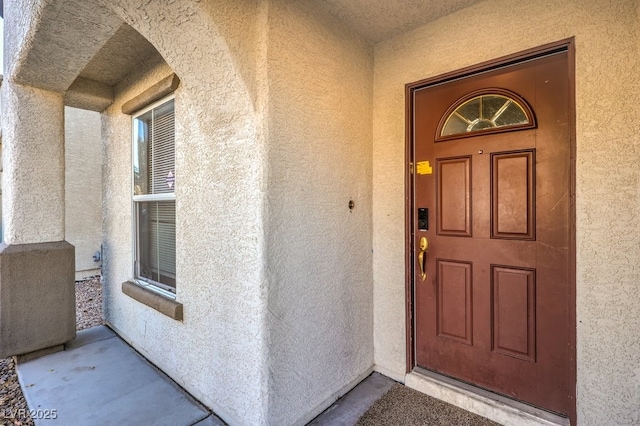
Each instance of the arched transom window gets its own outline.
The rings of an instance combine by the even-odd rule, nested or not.
[[[489,89],[469,94],[459,100],[447,110],[440,123],[436,139],[440,140],[473,135],[472,134],[494,132],[535,127],[535,122],[533,112],[524,99],[514,93],[501,89]]]

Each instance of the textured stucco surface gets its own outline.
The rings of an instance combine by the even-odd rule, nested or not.
[[[381,0],[321,0],[320,2],[325,9],[372,42],[379,42],[415,28],[483,0],[395,0],[391,1]]]
[[[404,273],[404,84],[554,41],[574,36],[576,41],[577,219],[577,387],[578,425],[637,424],[640,420],[639,364],[640,294],[637,290],[640,275],[637,264],[640,253],[638,242],[640,204],[638,198],[640,171],[638,155],[638,37],[639,23],[637,1],[536,1],[488,0],[378,45],[375,49],[373,199],[374,249],[375,360],[377,364],[401,375],[405,370]],[[479,30],[490,37],[482,41],[478,39]]]
[[[10,18],[21,20],[19,28],[7,21],[8,32],[17,35],[15,55],[7,58],[5,50],[5,75],[19,82],[47,90],[62,92],[69,87],[91,58],[99,51],[102,46],[116,31],[121,24],[120,20],[103,5],[96,1],[77,2],[73,1],[65,2],[53,0],[6,1],[4,5]],[[58,67],[60,57],[65,57],[65,67]],[[24,12],[17,15],[17,11]]]
[[[371,272],[371,146],[372,48],[362,39],[336,25],[330,17],[309,4],[289,5],[277,2],[262,5],[230,3],[207,11],[225,33],[232,55],[215,54],[217,70],[200,61],[202,45],[175,63],[170,60],[183,49],[173,38],[153,39],[156,30],[127,21],[150,39],[170,65],[152,60],[116,88],[116,102],[103,115],[105,202],[105,262],[107,318],[128,340],[229,422],[241,424],[288,424],[306,421],[370,369],[373,362]],[[173,71],[182,79],[181,87],[176,91],[177,153],[178,301],[184,305],[184,323],[177,323],[119,293],[119,284],[131,277],[130,152],[130,118],[118,113],[122,104]],[[233,111],[249,100],[254,111]],[[261,267],[268,264],[268,294]],[[266,165],[270,171],[268,183],[262,181]],[[198,19],[186,14],[185,21],[191,25]],[[268,153],[259,143],[268,137]],[[353,212],[347,208],[350,198],[356,203]],[[241,113],[255,121],[244,122]],[[145,11],[150,16],[164,10]],[[230,79],[220,83],[220,73]],[[260,230],[264,220],[269,231]],[[306,62],[299,55],[309,52]],[[268,208],[262,204],[268,193]]]
[[[263,276],[264,232],[262,228],[264,193],[263,139],[256,124],[253,106],[257,96],[249,91],[235,64],[255,60],[248,55],[232,53],[215,24],[237,29],[238,36],[255,32],[257,8],[251,2],[217,2],[221,9],[230,12],[216,16],[216,24],[201,2],[149,2],[113,1],[108,5],[120,18],[143,35],[161,54],[166,64],[154,57],[139,66],[136,72],[116,86],[116,102],[103,113],[104,244],[105,304],[106,318],[131,344],[230,424],[266,424],[266,379],[265,316],[266,288]],[[175,93],[176,131],[177,299],[184,307],[184,321],[175,321],[121,293],[121,283],[132,278],[131,151],[131,117],[120,113],[121,105],[174,71],[182,83]]]
[[[156,50],[145,38],[127,24],[121,24],[117,30],[91,59],[82,70],[77,78],[104,83],[109,86],[114,86],[121,81],[136,68],[139,63],[147,59],[154,54],[158,54]]]
[[[269,181],[267,224],[267,257],[269,288],[268,310],[269,344],[269,424],[305,424],[332,402],[331,397],[370,369],[373,363],[371,217],[371,120],[373,49],[364,39],[340,26],[332,17],[312,2],[271,1],[268,12],[268,149]],[[348,209],[350,199],[354,201],[354,210]]]
[[[0,244],[0,357],[4,357],[25,354],[60,345],[73,339],[76,332],[74,268],[74,247],[65,241],[30,244],[12,245]]]
[[[100,117],[98,113],[71,108],[64,108],[65,131],[64,151],[65,159],[65,225],[64,232],[65,240],[71,243],[75,248],[76,279],[80,279],[100,273],[100,264],[93,261],[92,257],[100,248],[102,240],[102,204],[101,171],[101,139],[100,134],[101,128]]]
[[[100,263],[93,260],[93,255],[100,250],[102,239],[102,180],[101,169],[102,165],[101,148],[101,122],[99,113],[67,107],[64,111],[65,127],[65,240],[72,244],[75,248],[76,279],[99,274]]]
[[[11,81],[4,81],[1,88],[4,108],[2,115],[3,143],[3,192],[2,197],[4,220],[4,241],[10,244],[24,244],[64,240],[64,162],[63,103],[61,94],[19,85]]]
[[[113,87],[99,82],[78,77],[69,88],[65,94],[64,101],[66,106],[100,112],[107,108],[114,101]]]
[[[4,2],[4,78],[1,90],[3,109],[2,114],[3,160],[2,193],[4,241],[9,244],[24,244],[64,240],[64,111],[62,94],[20,85],[14,81],[14,71],[25,48],[33,38],[36,30],[28,31],[42,10],[35,0],[17,1],[8,0]],[[18,13],[30,10],[34,13]]]
[[[115,1],[83,0],[64,2],[7,0],[5,4],[34,13],[6,14],[5,58],[21,58],[16,67],[7,67],[9,80],[2,85],[3,101],[16,109],[3,117],[5,206],[10,244],[64,239],[64,153],[62,149],[62,94],[15,85],[13,78],[62,91],[123,21],[144,36],[164,58],[150,57],[115,88],[115,103],[102,114],[105,309],[107,320],[134,346],[230,424],[300,424],[376,363],[378,369],[399,378],[405,371],[404,252],[404,84],[575,35],[577,51],[577,228],[578,420],[580,424],[632,424],[640,421],[638,281],[639,183],[637,82],[639,13],[638,1],[487,0],[371,48],[364,40],[339,25],[313,1]],[[184,321],[175,321],[121,293],[121,283],[132,278],[131,155],[131,118],[120,113],[121,105],[174,71],[182,82],[176,93],[176,162],[178,301],[184,305]],[[74,51],[67,41],[43,36],[88,17],[106,15],[105,24]],[[39,28],[33,23],[71,13],[75,2],[82,5],[73,18]],[[42,49],[51,41],[71,56],[69,68],[56,50]],[[59,81],[45,81],[34,71],[45,64],[47,78],[61,71]],[[491,35],[481,43],[478,33]]]

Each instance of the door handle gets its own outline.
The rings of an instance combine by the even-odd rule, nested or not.
[[[421,278],[423,281],[426,280],[427,276],[425,268],[426,257],[427,251],[429,245],[428,241],[426,237],[421,237],[419,241],[419,245],[420,251],[418,255],[418,262],[420,269]]]

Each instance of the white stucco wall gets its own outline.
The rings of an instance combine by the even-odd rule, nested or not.
[[[100,270],[100,263],[93,260],[93,255],[100,250],[102,239],[102,187],[101,126],[100,113],[66,107],[64,116],[65,122],[65,240],[75,246],[76,280],[99,274]]]
[[[354,33],[343,28],[330,16],[311,1],[289,2],[279,0],[268,3],[268,168],[267,256],[269,291],[267,324],[269,331],[269,425],[305,424],[355,382],[369,372],[373,364],[373,330],[371,228],[371,141],[373,48]],[[350,199],[354,201],[354,210],[348,209]]]
[[[64,147],[65,159],[65,219],[64,238],[75,247],[76,280],[100,274],[100,263],[93,260],[93,255],[100,250],[102,239],[102,205],[100,116],[96,112],[80,110],[73,108],[65,108],[64,112],[65,128],[65,143]],[[2,145],[0,145],[0,157],[2,154]],[[0,230],[2,225],[0,218]],[[2,212],[0,207],[0,216]]]
[[[3,192],[2,196],[3,212],[4,241],[9,244],[29,244],[64,240],[64,156],[63,111],[62,96],[57,93],[20,85],[5,80],[2,87],[3,104],[12,106],[4,109],[2,116],[3,142]]]
[[[109,7],[153,44],[169,65],[153,60],[140,66],[137,72],[116,87],[116,102],[103,113],[104,243],[105,309],[107,320],[136,348],[230,424],[266,424],[266,366],[265,329],[266,289],[263,277],[264,243],[262,216],[265,193],[264,172],[264,139],[254,114],[254,103],[259,96],[248,91],[245,78],[252,78],[251,52],[232,52],[203,4],[198,2],[148,2],[144,4],[123,0],[111,2]],[[175,92],[176,126],[177,300],[184,305],[184,321],[177,322],[121,293],[121,283],[132,278],[131,154],[131,118],[120,113],[121,105],[173,71],[181,78],[181,87]],[[256,31],[257,7],[249,1],[240,9],[237,1],[221,1],[216,21],[225,20],[224,28],[242,28],[246,34]],[[245,75],[238,72],[239,64],[244,64]]]
[[[489,0],[372,47],[319,9],[316,1],[296,1],[139,2],[114,0],[105,5],[114,16],[135,28],[156,47],[166,62],[153,57],[116,88],[116,102],[102,114],[105,310],[108,322],[138,350],[231,424],[302,424],[373,366],[397,379],[405,373],[404,248],[404,84],[575,35],[577,62],[577,226],[578,418],[580,425],[640,422],[640,374],[638,267],[639,200],[637,73],[639,58],[637,1]],[[178,299],[184,306],[184,321],[178,323],[121,293],[121,283],[132,278],[131,118],[120,113],[121,105],[173,71],[183,81],[176,93],[176,163]],[[53,158],[10,147],[4,160],[13,188],[33,188],[33,198],[8,196],[16,227],[10,234],[10,243],[37,242],[62,238],[61,180],[62,95],[15,85],[3,89],[4,99],[25,107],[4,123],[22,123],[8,139],[34,140],[51,131]],[[10,57],[32,17],[17,15],[7,44]],[[27,172],[46,169],[34,186]],[[55,215],[38,217],[51,205]],[[43,223],[43,234],[29,225]]]
[[[93,261],[92,257],[96,251],[99,251],[102,240],[101,159],[100,117],[98,113],[71,108],[65,108],[64,112],[65,128],[65,143],[64,147],[65,157],[65,240],[74,245],[76,258],[76,280],[99,274],[100,270],[100,264]],[[2,221],[0,216],[0,236],[2,240]],[[2,153],[2,147],[0,143],[0,164]],[[0,170],[0,182],[2,174]],[[0,190],[0,201],[2,194]],[[2,211],[0,205],[0,215]]]
[[[640,294],[637,290],[640,274],[637,264],[640,254],[637,235],[640,229],[638,122],[638,9],[636,1],[559,1],[489,0],[375,46],[373,173],[375,363],[399,375],[405,372],[404,195],[405,104],[404,85],[408,83],[558,40],[574,36],[576,44],[577,168],[577,385],[578,425],[633,424],[640,422],[640,349],[638,337],[640,330]]]
[[[129,23],[149,39],[170,64],[153,59],[117,87],[116,103],[103,114],[104,185],[105,301],[107,320],[133,345],[231,424],[289,424],[306,422],[372,369],[373,357],[371,242],[371,142],[373,49],[368,43],[340,26],[310,2],[291,3],[276,1],[262,4],[230,2],[194,17],[183,11],[185,21],[194,27],[209,15],[224,35],[229,53],[203,53],[201,45],[173,61],[188,43],[167,36],[155,27],[170,10],[153,7],[129,18],[132,11],[115,8]],[[183,81],[176,93],[176,168],[178,285],[176,299],[184,305],[184,322],[175,322],[121,294],[120,285],[132,275],[131,202],[131,120],[120,113],[120,105],[174,70]],[[221,42],[212,28],[195,28],[193,33],[202,34],[202,43]],[[154,22],[137,21],[137,15],[154,17]],[[208,61],[217,56],[221,57],[219,65]],[[352,212],[348,207],[350,199],[356,204]]]

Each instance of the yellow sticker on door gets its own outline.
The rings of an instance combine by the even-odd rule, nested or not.
[[[431,166],[429,161],[420,161],[422,162],[417,162],[417,174],[422,175],[429,175],[433,173],[433,170]]]

